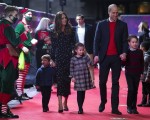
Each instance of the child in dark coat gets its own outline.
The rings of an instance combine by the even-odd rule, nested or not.
[[[37,70],[36,79],[36,88],[41,90],[42,98],[42,102],[43,112],[45,112],[49,111],[49,110],[48,106],[51,94],[51,89],[53,81],[53,78],[55,74],[55,72],[54,68],[50,66],[50,63],[51,59],[49,55],[47,54],[45,55],[44,55],[41,57],[42,61],[42,66]]]
[[[125,65],[125,74],[127,82],[128,87],[127,100],[127,112],[130,114],[138,114],[139,112],[137,110],[136,106],[137,102],[137,98],[138,90],[141,74],[143,73],[144,65],[144,61],[143,54],[142,50],[138,49],[138,38],[134,35],[130,35],[132,36],[129,36],[128,40],[129,48],[127,52],[126,60]]]

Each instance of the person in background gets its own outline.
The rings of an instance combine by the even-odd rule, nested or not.
[[[107,95],[106,84],[108,79],[108,75],[111,67],[112,73],[112,89],[111,100],[112,114],[116,114],[121,115],[122,113],[118,110],[119,100],[119,81],[121,69],[121,59],[123,62],[126,58],[126,52],[128,48],[127,40],[128,36],[128,32],[127,25],[126,23],[118,19],[118,9],[117,5],[113,4],[111,4],[110,6],[109,4],[108,10],[109,18],[105,20],[98,22],[95,34],[94,45],[94,61],[95,65],[98,61],[100,66],[99,84],[100,88],[101,102],[99,108],[99,112],[103,112],[105,108],[105,104],[107,103]]]
[[[125,64],[125,73],[127,84],[128,89],[127,98],[127,112],[130,114],[139,114],[139,112],[137,110],[136,103],[137,105],[137,100],[138,88],[140,80],[141,74],[143,73],[144,65],[144,61],[143,54],[142,50],[138,49],[139,43],[138,45],[138,40],[137,36],[133,35],[130,35],[128,39],[129,49],[128,48]]]
[[[16,90],[18,94],[19,97],[21,97],[21,99],[30,99],[33,97],[29,97],[25,92],[24,94],[24,86],[26,78],[26,76],[28,73],[30,65],[31,59],[31,52],[30,50],[33,44],[34,46],[37,42],[37,40],[32,38],[31,34],[32,30],[29,24],[32,20],[32,13],[29,9],[25,8],[20,11],[23,16],[22,15],[22,19],[17,25],[15,29],[16,35],[17,36],[18,36],[24,32],[26,27],[28,28],[27,32],[28,40],[27,39],[24,43],[23,41],[23,45],[26,47],[26,51],[29,51],[25,53],[24,52],[25,60],[25,68],[23,70],[19,70],[19,77],[16,82],[17,89]]]
[[[138,27],[138,33],[139,41],[139,45],[144,41],[149,41],[150,42],[149,30],[149,26],[147,22],[142,21],[142,23],[141,21]]]
[[[21,43],[24,41],[28,39],[26,30],[28,29],[25,26],[25,31],[21,34],[17,36],[16,37],[15,31],[12,26],[14,24],[15,24],[18,19],[18,10],[16,7],[10,6],[6,6],[4,11],[5,15],[4,20],[3,18],[0,22],[0,57],[1,55],[0,60],[0,118],[19,118],[19,116],[12,113],[7,105],[7,104],[11,99],[12,92],[14,88],[14,84],[16,80],[18,77],[18,56],[18,52],[15,50],[18,48],[22,49],[25,53],[27,52],[26,50],[27,48]]]
[[[51,60],[50,55],[46,54],[41,57],[42,61],[42,66],[37,70],[36,77],[36,88],[39,89],[40,89],[42,96],[42,104],[43,112],[45,112],[49,111],[49,107],[48,106],[51,95],[51,89],[53,81],[53,78],[55,74],[55,70],[54,68],[50,66],[50,62]]]
[[[145,41],[140,44],[140,48],[143,52],[144,56],[144,69],[143,73],[141,77],[142,85],[142,99],[141,103],[136,106],[143,107],[150,107],[150,79],[149,75],[150,77],[150,71],[149,73],[150,69],[150,53],[149,49],[150,47],[150,43],[147,41]]]
[[[50,22],[51,22],[49,18],[43,17],[40,21],[36,29],[35,30],[35,37],[38,41],[38,43],[36,45],[36,54],[37,68],[41,67],[41,59],[42,55],[46,54],[50,54],[50,45],[51,41],[50,40],[50,30],[49,26]]]
[[[61,113],[64,111],[62,110],[68,111],[68,104],[67,106],[68,100],[68,96],[69,96],[71,92],[70,90],[70,86],[71,78],[69,78],[70,70],[70,61],[72,56],[72,52],[74,48],[75,42],[74,38],[74,34],[71,25],[69,24],[69,20],[65,12],[59,11],[56,15],[55,17],[54,28],[51,32],[50,34],[51,36],[51,44],[52,48],[51,53],[51,57],[54,61],[56,65],[56,73],[57,87],[58,105],[58,112]],[[64,101],[62,104],[62,97],[64,97]]]
[[[85,19],[83,15],[81,14],[77,14],[76,17],[76,21],[78,25],[75,27],[75,39],[77,43],[83,43],[85,46],[86,51],[92,61],[93,61],[93,48],[94,34],[94,30],[93,26],[86,23],[85,24]],[[94,75],[94,66],[92,67],[90,67],[90,72],[93,83],[93,87],[97,87],[95,85],[94,78],[95,80]]]
[[[85,91],[93,88],[93,83],[90,73],[89,68],[94,66],[93,65],[93,64],[91,60],[87,54],[86,54],[84,45],[81,43],[77,43],[75,47],[75,57],[74,55],[71,59],[70,66],[70,73],[71,81],[74,82],[74,88],[77,92],[77,99],[78,107],[79,111],[78,109],[78,114],[83,114],[83,105],[85,97]]]

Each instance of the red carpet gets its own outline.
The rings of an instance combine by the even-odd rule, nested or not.
[[[111,103],[110,99],[111,91],[111,78],[110,80],[111,74],[109,75],[108,84],[107,82],[108,92],[108,101],[105,108],[104,112],[100,113],[99,114],[98,109],[100,102],[99,90],[98,83],[98,70],[95,70],[96,84],[97,87],[94,89],[90,90],[86,92],[86,96],[84,105],[83,110],[84,108],[84,114],[81,115],[77,114],[78,109],[77,104],[76,97],[76,93],[73,89],[73,82],[72,85],[72,92],[69,98],[68,102],[69,110],[68,112],[58,113],[58,105],[56,93],[56,89],[54,87],[52,92],[51,99],[49,105],[50,112],[44,113],[42,112],[41,101],[41,94],[36,95],[32,100],[25,101],[22,105],[18,105],[18,106],[12,109],[13,113],[17,114],[20,116],[19,120],[59,120],[57,119],[66,120],[149,120],[150,118],[150,107],[138,107],[138,110],[140,114],[138,115],[131,114],[131,115],[126,112],[126,102],[127,88],[124,72],[121,73],[120,84],[120,101],[119,110],[124,114],[122,115],[115,115],[111,114]],[[140,83],[138,98],[138,104],[141,100],[141,85]]]

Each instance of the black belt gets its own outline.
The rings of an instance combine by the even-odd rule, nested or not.
[[[0,49],[6,48],[6,45],[0,45]]]

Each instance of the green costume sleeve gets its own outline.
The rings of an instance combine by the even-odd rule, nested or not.
[[[16,27],[15,29],[16,35],[17,36],[21,35],[25,30],[24,25],[21,23],[19,23]],[[27,35],[28,39],[27,40],[23,42],[24,46],[28,47],[32,46],[31,43],[32,37],[30,33],[28,31]]]
[[[10,26],[9,26],[5,28],[4,33],[4,34],[8,40],[9,40],[12,45],[17,46],[21,41],[20,36],[16,36],[14,29]]]

